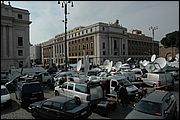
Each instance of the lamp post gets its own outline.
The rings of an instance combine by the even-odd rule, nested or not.
[[[152,36],[153,34],[152,40],[152,44],[153,42],[152,47],[152,54],[154,54],[154,31],[158,29],[158,26],[154,27],[153,26],[149,27],[149,30],[152,30]]]
[[[61,4],[59,0],[58,3],[59,4],[63,5],[60,7],[64,8],[64,12],[65,18],[63,21],[65,24],[65,70],[67,71],[68,70],[67,67],[68,58],[67,57],[67,13],[68,15],[67,8],[69,3],[71,3],[71,7],[73,7],[73,2],[71,1],[62,1]]]

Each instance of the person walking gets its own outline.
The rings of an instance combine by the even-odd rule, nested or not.
[[[124,84],[122,82],[121,85],[119,92],[119,96],[121,100],[122,106],[123,107],[127,107],[128,105],[128,93],[126,88]]]

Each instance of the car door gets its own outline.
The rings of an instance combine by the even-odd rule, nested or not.
[[[168,95],[165,100],[164,103],[165,101],[165,105],[164,114],[166,119],[173,119],[173,116],[176,109],[176,102],[175,98],[173,94],[168,94]]]
[[[73,97],[75,93],[75,87],[74,89],[75,83],[73,83],[69,82],[67,87],[66,91],[65,95],[66,93],[66,96]]]
[[[51,109],[52,107],[52,102],[50,101],[45,101],[42,105],[40,109],[39,110],[39,115],[41,118],[45,118],[48,119],[49,118],[50,119],[54,117],[53,115],[54,115]]]

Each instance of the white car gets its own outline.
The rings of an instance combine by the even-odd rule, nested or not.
[[[6,87],[3,85],[1,85],[1,107],[5,105],[11,105],[11,99],[10,94]]]

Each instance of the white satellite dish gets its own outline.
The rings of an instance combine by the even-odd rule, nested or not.
[[[108,74],[111,70],[113,63],[113,61],[111,61],[108,66],[107,70]]]
[[[118,71],[121,67],[122,66],[122,62],[120,61],[118,62],[116,62],[115,66],[114,66],[116,71]]]
[[[165,67],[167,63],[165,58],[161,57],[157,58],[154,62],[154,63],[156,70],[159,70]]]
[[[131,58],[129,58],[128,57],[127,62],[131,60]]]
[[[169,58],[168,56],[168,61],[171,61],[172,59],[171,55]]]
[[[179,53],[175,55],[176,62],[177,61],[179,61]]]
[[[154,63],[148,63],[145,67],[145,68],[148,72],[152,72],[156,69],[154,65]]]
[[[142,63],[142,64],[144,67],[150,62],[145,60],[144,60]]]
[[[154,62],[156,58],[156,55],[154,53],[151,58],[151,62]]]
[[[104,69],[108,69],[109,63],[110,65],[110,61],[108,59],[104,61],[103,65]]]
[[[82,65],[82,61],[80,59],[77,64],[76,70],[77,72],[80,71]]]

